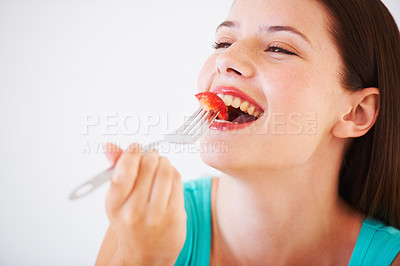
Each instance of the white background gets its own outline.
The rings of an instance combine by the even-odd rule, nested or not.
[[[181,0],[164,1],[160,0],[139,1],[41,0],[0,0],[0,213],[0,265],[93,265],[108,223],[104,209],[104,201],[107,185],[84,199],[72,202],[68,200],[68,193],[77,185],[94,174],[106,168],[108,164],[101,149],[101,144],[111,140],[124,146],[133,141],[144,142],[158,138],[176,126],[197,107],[197,101],[194,97],[198,72],[212,49],[215,27],[227,16],[232,0],[185,1]],[[185,180],[217,172],[202,163],[197,153],[181,153],[171,152],[166,154],[181,173]],[[398,0],[386,0],[387,5],[400,22],[400,4]],[[148,134],[146,124],[155,124]],[[138,129],[138,133],[129,135],[133,129]],[[86,132],[88,121],[93,125]],[[134,127],[139,120],[140,128]],[[151,120],[155,116],[159,121]]]

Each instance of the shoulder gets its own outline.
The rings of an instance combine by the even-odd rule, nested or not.
[[[394,260],[392,264],[392,266],[400,266],[400,257],[398,254],[397,256]]]

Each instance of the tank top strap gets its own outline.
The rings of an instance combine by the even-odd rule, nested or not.
[[[211,178],[207,177],[189,181],[184,183],[184,189],[185,207],[187,215],[187,234],[184,246],[175,264],[178,266],[203,265],[209,265],[211,245]]]
[[[363,223],[350,261],[349,266],[364,265],[385,266],[389,266],[393,261],[399,252],[400,250],[400,231],[390,226],[387,226],[382,222],[376,219],[371,218],[367,218]]]

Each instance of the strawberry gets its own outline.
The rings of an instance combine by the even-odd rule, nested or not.
[[[195,95],[199,101],[202,108],[207,111],[211,110],[220,112],[218,116],[219,119],[224,120],[228,120],[227,108],[226,108],[225,104],[221,98],[216,94],[211,92],[204,92]]]

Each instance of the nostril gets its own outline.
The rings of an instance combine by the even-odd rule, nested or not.
[[[243,76],[248,77],[253,76],[255,71],[252,64],[248,58],[237,58],[238,56],[235,57],[230,53],[225,52],[225,53],[218,55],[216,59],[216,72],[220,75],[221,75]]]
[[[243,74],[238,71],[232,68],[228,68],[227,70],[228,74],[229,72],[233,72],[239,75],[241,75]]]
[[[226,73],[230,73],[240,75],[241,75],[243,74],[239,71],[233,68],[227,68],[224,72]],[[220,68],[217,68],[217,72],[218,74],[222,74],[223,70],[222,72]]]

